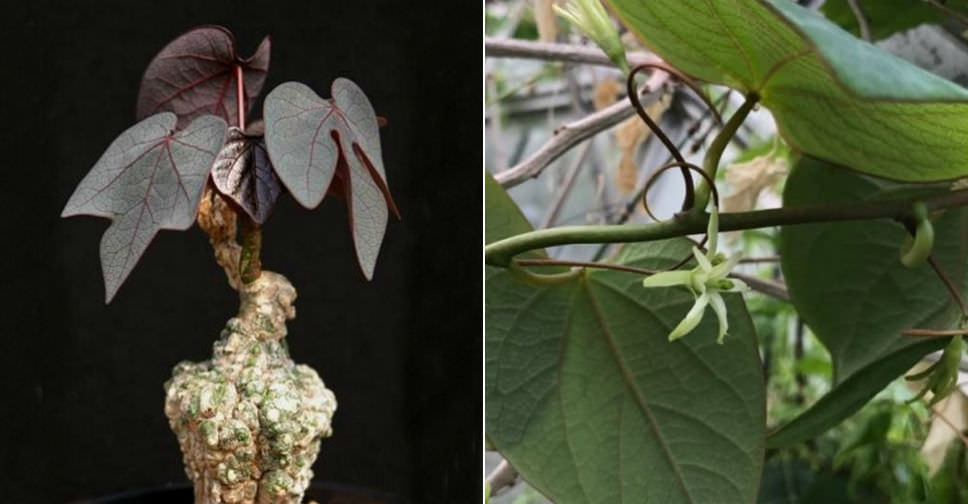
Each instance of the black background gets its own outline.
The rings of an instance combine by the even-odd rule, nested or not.
[[[58,218],[73,189],[115,137],[132,124],[139,80],[150,59],[170,40],[196,24],[223,24],[236,33],[241,54],[249,55],[266,33],[273,37],[270,69],[263,95],[283,81],[301,80],[325,97],[335,76],[346,76],[360,85],[390,125],[381,132],[388,181],[404,221],[390,220],[373,281],[366,283],[356,266],[343,202],[331,197],[309,212],[284,195],[264,228],[264,267],[285,274],[298,289],[297,318],[289,324],[292,358],[315,367],[339,400],[332,437],[324,442],[315,478],[392,492],[418,502],[474,502],[480,498],[481,448],[480,193],[481,35],[479,6],[475,2],[321,1],[248,1],[23,3],[5,18],[2,71],[4,111],[0,203],[0,500],[6,503],[55,502],[186,480],[177,443],[164,418],[162,385],[178,360],[205,360],[226,319],[235,313],[237,299],[214,262],[205,236],[198,230],[159,233],[110,306],[105,306],[98,252],[99,237],[110,222],[92,217]]]

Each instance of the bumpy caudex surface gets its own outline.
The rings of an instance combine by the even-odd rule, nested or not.
[[[188,477],[194,482],[196,504],[298,504],[312,477],[311,466],[319,452],[321,439],[331,435],[330,423],[336,408],[336,399],[310,367],[296,364],[290,359],[284,340],[287,333],[285,322],[295,316],[294,302],[297,292],[282,275],[263,270],[258,280],[239,286],[240,306],[238,315],[230,319],[214,345],[212,360],[197,363],[181,362],[174,368],[172,377],[166,384],[165,413],[181,447]]]

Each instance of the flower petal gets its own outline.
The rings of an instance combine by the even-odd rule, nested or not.
[[[708,245],[708,255],[711,257],[715,255],[717,251],[719,222],[719,215],[717,203],[714,201],[710,213],[707,229]]]
[[[744,281],[734,278],[729,278],[733,285],[733,287],[720,291],[723,292],[746,292],[752,290]]]
[[[740,254],[734,254],[725,261],[713,267],[710,273],[710,277],[716,279],[721,279],[726,277],[738,263],[741,258]]]
[[[706,272],[710,272],[713,267],[710,261],[697,247],[693,247],[692,251],[695,258],[699,266],[702,270]]]
[[[669,340],[672,341],[682,337],[692,331],[701,322],[704,311],[709,301],[709,296],[704,294],[696,299],[695,303],[683,319],[673,330],[669,335]]]
[[[676,270],[657,273],[643,279],[643,287],[665,287],[678,285],[689,286],[692,271]]]
[[[709,303],[718,318],[719,325],[719,329],[717,337],[717,343],[722,344],[725,336],[728,330],[727,310],[723,299],[719,292],[712,292],[708,294],[709,299]]]

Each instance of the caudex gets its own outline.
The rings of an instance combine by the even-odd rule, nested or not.
[[[177,37],[156,55],[143,76],[137,102],[137,122],[113,141],[71,196],[61,216],[92,215],[112,219],[100,242],[100,257],[108,304],[160,229],[186,230],[196,221],[209,236],[218,264],[225,269],[230,285],[240,292],[240,308],[215,344],[212,361],[177,364],[166,388],[165,412],[183,450],[188,476],[194,481],[196,503],[299,503],[313,473],[309,469],[318,452],[320,439],[329,435],[336,400],[311,368],[291,362],[284,341],[286,320],[294,317],[295,290],[283,276],[261,269],[261,230],[279,196],[286,191],[305,208],[314,209],[329,192],[345,198],[357,260],[364,276],[371,280],[390,211],[400,217],[387,186],[378,132],[382,123],[363,91],[349,79],[339,78],[332,83],[331,98],[323,99],[303,83],[283,82],[266,95],[261,121],[251,119],[252,105],[262,90],[269,66],[271,40],[267,36],[249,58],[239,56],[232,32],[220,26],[199,26]]]

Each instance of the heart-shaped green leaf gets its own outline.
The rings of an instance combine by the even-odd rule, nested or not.
[[[858,40],[823,17],[788,0],[699,1],[608,0],[613,10],[650,48],[671,64],[699,79],[759,94],[762,104],[771,110],[785,139],[801,151],[872,175],[907,181],[935,181],[968,176],[968,90],[925,71],[867,43]]]
[[[929,342],[900,334],[905,328],[949,328],[960,315],[944,286],[927,264],[912,270],[899,261],[899,248],[907,232],[901,225],[888,219],[874,221],[842,222],[789,226],[780,229],[780,248],[783,270],[791,298],[799,313],[830,352],[833,360],[835,388],[812,408],[775,434],[771,444],[784,444],[812,437],[849,416],[886,385],[927,353],[944,346],[944,341]],[[908,188],[899,184],[860,175],[806,156],[799,161],[787,181],[783,196],[785,206],[871,200],[887,197],[901,197]],[[968,291],[966,260],[968,254],[968,210],[952,210],[934,221],[936,239],[932,255],[963,291]],[[938,191],[946,188],[921,186],[916,191]]]
[[[666,337],[694,302],[686,289],[643,289],[640,276],[603,270],[580,273],[555,285],[532,285],[499,268],[487,267],[485,311],[486,353],[486,432],[489,440],[529,482],[559,504],[632,502],[663,503],[754,502],[763,458],[765,410],[764,387],[752,323],[740,296],[727,296],[730,334],[723,345],[716,344],[716,323],[711,313],[689,337],[670,344]],[[486,183],[486,229],[489,242],[531,228],[500,186]],[[691,243],[683,239],[626,246],[616,262],[641,267],[668,266],[690,252]]]
[[[337,78],[332,85],[332,99],[321,99],[312,89],[300,83],[288,82],[277,86],[266,98],[264,108],[266,146],[277,174],[294,198],[306,208],[314,208],[321,202],[328,190],[343,194],[346,198],[358,261],[366,278],[371,278],[385,230],[389,208],[399,217],[388,188],[382,160],[377,117],[367,97],[358,86],[348,79]]]
[[[77,187],[62,213],[63,217],[83,214],[109,218],[113,221],[103,235],[100,246],[100,255],[106,290],[106,303],[111,300],[159,229],[184,230],[193,224],[200,199],[215,158],[225,139],[227,125],[224,120],[210,115],[198,117],[182,130],[174,133],[177,118],[174,113],[166,112],[148,117],[122,133],[111,145]]]

